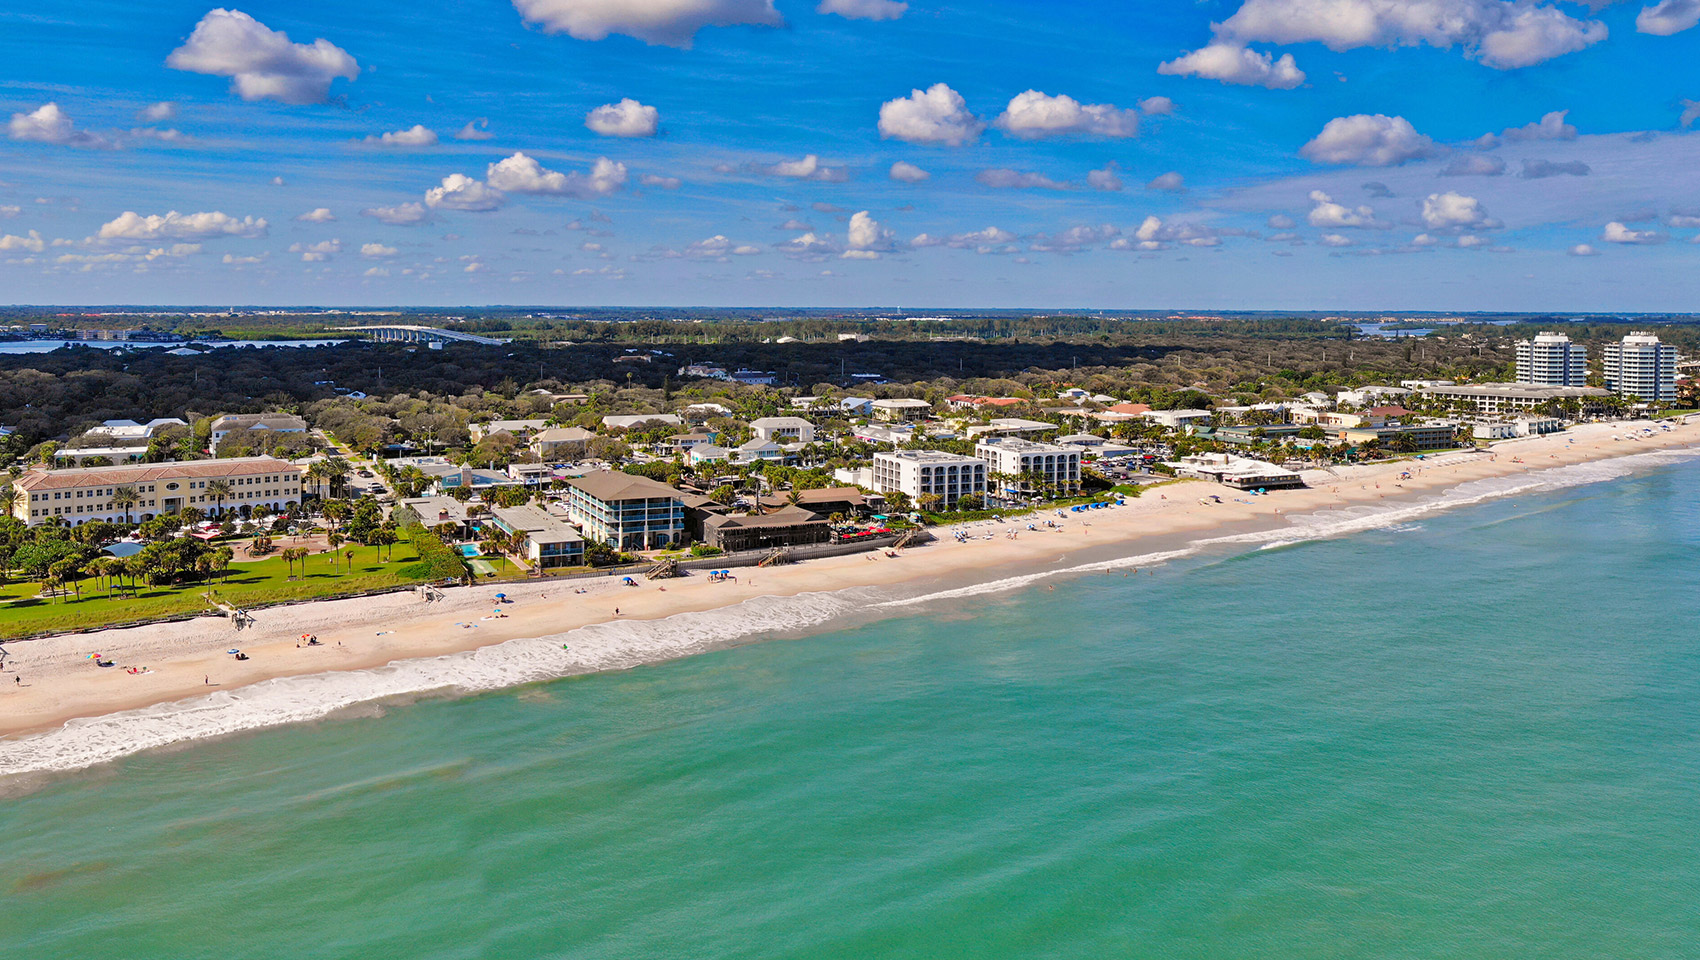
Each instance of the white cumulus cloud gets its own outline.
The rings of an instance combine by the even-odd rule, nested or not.
[[[916,165],[903,161],[897,161],[890,167],[889,176],[891,180],[908,183],[918,183],[930,178],[930,173]]]
[[[1459,47],[1470,57],[1498,70],[1530,66],[1605,40],[1609,29],[1599,21],[1577,19],[1546,0],[1245,0],[1232,16],[1213,27],[1219,40],[1243,43],[1258,41],[1285,44],[1320,42],[1336,51],[1359,48],[1427,45],[1443,49]]]
[[[365,137],[363,141],[366,145],[392,147],[422,147],[436,145],[439,141],[438,135],[432,130],[419,123],[410,128]]]
[[[289,252],[300,254],[300,259],[304,262],[323,262],[331,259],[337,254],[341,252],[342,246],[339,238],[309,244],[300,242],[293,244],[288,248]]]
[[[1450,191],[1428,195],[1423,202],[1421,212],[1422,220],[1427,227],[1434,230],[1451,229],[1464,229],[1494,226],[1493,222],[1487,217],[1485,209],[1477,198]]]
[[[1169,171],[1154,178],[1145,185],[1146,190],[1175,193],[1183,192],[1187,189],[1182,175],[1174,171]]]
[[[857,251],[874,254],[890,250],[894,244],[895,234],[872,217],[869,211],[863,210],[852,215],[847,230],[847,253]]]
[[[1068,95],[1053,96],[1031,89],[1012,97],[1002,114],[994,120],[994,126],[1017,138],[1028,139],[1074,135],[1120,138],[1134,137],[1138,131],[1138,110],[1124,109],[1107,104],[1083,104]]]
[[[602,105],[590,111],[585,118],[585,127],[602,136],[629,138],[651,137],[657,132],[659,121],[659,112],[657,108],[643,104],[633,98],[623,98],[616,103]]]
[[[0,251],[12,252],[19,251],[38,253],[42,252],[46,249],[47,245],[38,231],[30,230],[27,236],[8,235],[0,236]]]
[[[465,141],[482,141],[491,139],[495,136],[488,129],[489,123],[487,118],[480,117],[467,123],[454,135],[455,139]]]
[[[779,26],[784,22],[771,0],[513,0],[514,6],[526,21],[538,24],[548,33],[565,33],[579,40],[603,40],[611,34],[631,36],[650,44],[689,48],[697,32],[705,27],[742,25]]]
[[[984,186],[1001,189],[1040,189],[1063,190],[1072,189],[1072,185],[1066,182],[1054,180],[1040,173],[1023,171],[1006,168],[995,168],[978,171],[975,176],[975,180]]]
[[[292,219],[302,222],[321,223],[332,222],[337,219],[329,208],[321,207],[302,213]]]
[[[1173,100],[1165,96],[1154,96],[1139,101],[1139,108],[1145,115],[1168,115],[1174,113],[1176,106]]]
[[[1384,225],[1375,219],[1374,209],[1366,205],[1350,208],[1338,203],[1328,194],[1316,189],[1308,195],[1313,205],[1307,216],[1307,221],[1311,226],[1327,229],[1356,228],[1378,228]]]
[[[1613,221],[1606,224],[1600,239],[1606,242],[1619,244],[1646,245],[1660,243],[1666,239],[1664,234],[1652,230],[1645,231],[1632,229],[1622,222]]]
[[[490,187],[507,192],[547,195],[563,195],[589,199],[611,195],[624,187],[628,180],[628,171],[624,164],[600,157],[588,172],[563,173],[545,168],[533,158],[520,151],[488,167],[486,180]]]
[[[61,109],[56,102],[49,102],[29,113],[19,112],[12,115],[8,128],[9,135],[13,140],[45,143],[94,149],[105,149],[113,146],[112,142],[103,136],[76,128],[70,116]]]
[[[1292,89],[1302,84],[1307,76],[1297,66],[1292,54],[1286,54],[1275,60],[1271,54],[1258,52],[1238,44],[1217,42],[1183,55],[1175,60],[1161,63],[1157,72],[1168,75],[1195,76],[1231,84],[1266,87],[1272,89]]]
[[[1316,137],[1301,148],[1300,154],[1316,163],[1368,166],[1397,166],[1413,160],[1429,158],[1438,154],[1441,150],[1430,138],[1417,132],[1409,121],[1399,116],[1361,114],[1330,120]]]
[[[392,206],[383,206],[363,209],[360,215],[370,217],[388,225],[405,226],[421,224],[429,220],[429,214],[422,203],[410,202]]]
[[[809,154],[797,160],[783,161],[761,168],[759,172],[775,177],[836,182],[847,179],[847,174],[844,169],[823,165],[816,154]]]
[[[286,33],[272,30],[241,11],[218,8],[206,13],[185,43],[170,54],[165,64],[173,69],[209,75],[231,77],[233,90],[246,101],[272,99],[291,104],[311,104],[327,100],[334,79],[356,80],[360,67],[351,55],[322,37],[309,44],[292,43]]]
[[[1700,0],[1662,0],[1657,4],[1642,8],[1636,19],[1637,31],[1646,34],[1665,36],[1688,30],[1700,23]]]
[[[1095,190],[1109,192],[1121,191],[1124,185],[1117,172],[1118,168],[1117,164],[1112,161],[1107,163],[1104,168],[1089,171],[1086,177],[1087,186]]]
[[[901,0],[821,0],[816,9],[820,14],[833,14],[850,19],[859,19],[879,21],[898,19],[908,10],[908,3]]]
[[[143,122],[152,123],[166,122],[175,119],[178,113],[176,104],[168,101],[152,103],[137,113],[137,118]]]
[[[427,207],[472,212],[488,212],[499,208],[506,202],[503,193],[484,182],[456,172],[444,178],[441,185],[427,190],[424,199]]]
[[[967,109],[965,98],[944,83],[938,83],[926,90],[914,89],[908,97],[891,100],[883,104],[879,112],[878,130],[882,137],[920,144],[941,144],[959,146],[974,141],[984,129],[984,123]]]
[[[397,247],[389,246],[375,242],[363,244],[360,249],[361,256],[372,258],[387,258],[396,256],[398,252]]]
[[[102,225],[98,233],[100,240],[127,240],[147,242],[165,240],[199,240],[225,236],[249,238],[264,237],[267,232],[267,221],[250,216],[239,219],[218,211],[183,214],[173,210],[164,215],[142,216],[132,211],[126,211],[118,217]]]
[[[678,189],[682,184],[681,178],[652,174],[643,174],[639,180],[640,186],[671,190]]]

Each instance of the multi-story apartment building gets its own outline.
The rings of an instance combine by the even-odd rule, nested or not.
[[[145,520],[193,506],[211,515],[262,505],[279,512],[300,503],[303,468],[271,456],[214,460],[31,471],[13,481],[19,495],[13,507],[13,516],[33,526],[58,516],[74,525],[96,520],[125,522],[127,510],[113,503],[118,490],[134,491],[138,502],[128,508],[128,520]],[[221,480],[228,488],[222,499],[212,484]]]
[[[928,450],[901,450],[874,454],[873,462],[873,487],[883,493],[897,491],[917,500],[925,494],[937,494],[946,504],[953,504],[962,496],[982,497],[986,489],[987,463],[979,458]]]
[[[1079,487],[1081,476],[1081,452],[1079,448],[1006,437],[987,437],[976,445],[976,456],[986,462],[990,469],[987,491],[1001,499],[1032,497],[1044,485],[1061,492],[1071,492]]]
[[[1632,332],[1619,343],[1604,346],[1603,368],[1606,386],[1620,396],[1632,396],[1647,402],[1676,400],[1675,380],[1678,359],[1674,347],[1662,343],[1656,335],[1648,332]]]
[[[621,550],[656,549],[679,544],[684,536],[684,507],[679,490],[654,480],[614,471],[602,471],[567,480],[566,502],[569,520],[578,527],[586,539],[604,543]]]
[[[1587,369],[1586,348],[1571,342],[1567,335],[1551,332],[1542,332],[1531,340],[1519,341],[1516,345],[1516,370],[1518,383],[1546,386],[1586,386]]]

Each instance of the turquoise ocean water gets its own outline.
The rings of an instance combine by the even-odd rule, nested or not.
[[[0,955],[9,958],[987,958],[1695,958],[1700,940],[1700,463],[1671,457],[1634,473],[1586,467],[1461,508],[1337,516],[1331,539],[1219,546],[1137,573],[1111,566],[888,608],[885,617],[679,660],[230,736],[126,757],[0,798]]]

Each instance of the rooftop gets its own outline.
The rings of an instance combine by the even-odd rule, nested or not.
[[[14,485],[20,489],[31,490],[67,488],[95,484],[130,485],[168,479],[213,479],[275,473],[300,473],[302,469],[288,462],[270,457],[252,457],[212,460],[30,471],[17,479]]]
[[[568,485],[605,502],[638,499],[679,498],[680,491],[670,486],[648,478],[615,471],[601,471],[565,481]]]

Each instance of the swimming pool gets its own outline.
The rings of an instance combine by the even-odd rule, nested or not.
[[[463,557],[470,558],[481,556],[481,550],[477,545],[471,544],[462,544],[457,548]]]

